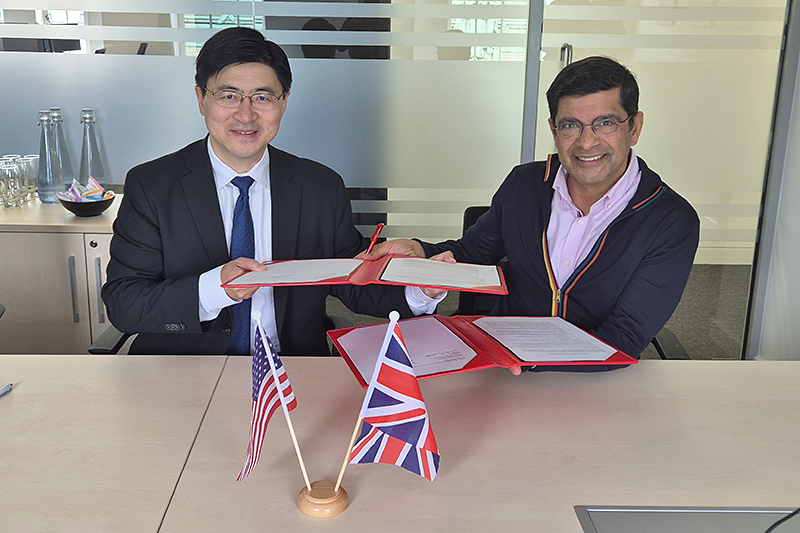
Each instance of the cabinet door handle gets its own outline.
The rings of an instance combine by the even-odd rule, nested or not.
[[[103,302],[101,296],[102,277],[101,272],[101,260],[98,256],[95,259],[96,289],[97,295],[98,317],[98,323],[102,324],[105,322]]]
[[[73,312],[73,323],[80,323],[80,318],[78,312],[77,305],[77,288],[76,284],[75,263],[75,256],[70,256],[68,260],[69,267],[70,283],[72,300]]]

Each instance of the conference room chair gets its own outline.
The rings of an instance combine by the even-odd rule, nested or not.
[[[95,342],[89,347],[88,352],[95,355],[116,355],[126,342],[133,334],[121,332],[112,325],[109,325]]]
[[[477,293],[460,292],[458,308],[454,314],[467,316],[488,315],[500,296]],[[662,360],[683,359],[691,359],[675,334],[665,326],[651,342],[659,356]],[[463,219],[462,234],[466,232],[468,228],[476,222],[478,218],[488,210],[489,206],[471,206],[466,208]],[[501,268],[507,264],[507,258],[503,257],[498,263]]]
[[[109,325],[95,342],[89,347],[88,352],[95,355],[116,355],[129,339],[135,334],[121,332],[112,325]],[[338,329],[350,327],[354,326],[353,322],[344,317],[333,315],[325,315],[324,320],[325,330]],[[330,342],[331,356],[338,356],[338,353]],[[2,312],[0,310],[0,317]]]
[[[0,305],[0,317],[2,317],[5,311],[5,307],[1,304]]]

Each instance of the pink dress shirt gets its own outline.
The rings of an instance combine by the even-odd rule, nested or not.
[[[574,204],[569,194],[566,181],[567,173],[562,165],[559,169],[553,184],[554,192],[551,208],[551,214],[547,231],[547,241],[551,264],[558,287],[562,287],[564,283],[587,256],[599,237],[622,212],[638,188],[641,174],[636,156],[631,148],[629,167],[621,178],[602,198],[592,205],[588,214],[584,215]]]

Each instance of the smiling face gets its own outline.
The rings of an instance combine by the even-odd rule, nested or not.
[[[246,99],[236,108],[226,108],[219,105],[209,92],[205,92],[199,87],[195,87],[200,113],[204,116],[213,152],[227,165],[238,173],[246,173],[261,159],[267,146],[277,135],[282,117],[286,109],[288,92],[273,109],[259,111],[254,109],[250,100]],[[273,69],[261,63],[231,64],[207,81],[207,90],[215,92],[224,89],[235,90],[247,96],[257,92],[270,92],[278,96],[284,92]]]
[[[614,133],[606,137],[601,137],[594,133],[590,125],[596,118],[603,116],[613,117],[620,122],[625,120],[628,116],[621,104],[619,87],[583,96],[562,97],[558,102],[558,108],[555,123],[551,120],[551,128],[566,119],[575,119],[584,124],[583,131],[580,136],[574,139],[564,140],[554,132],[554,138],[560,161],[568,173],[567,183],[570,194],[577,206],[583,210],[580,204],[588,203],[589,207],[598,200],[620,179],[627,169],[630,150],[638,141],[643,122],[643,115],[640,111],[630,119],[631,128],[628,123],[618,127]]]

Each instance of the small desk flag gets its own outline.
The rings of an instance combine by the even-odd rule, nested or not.
[[[439,459],[438,448],[431,428],[425,404],[397,322],[391,321],[365,397],[360,416],[363,420],[361,433],[350,454],[350,463],[384,463],[397,465],[432,481],[437,474]]]
[[[264,436],[269,422],[275,411],[283,404],[285,414],[288,419],[288,412],[296,408],[297,403],[288,378],[281,360],[275,351],[268,337],[259,323],[256,329],[256,334],[252,364],[253,388],[252,395],[253,401],[249,444],[245,463],[237,481],[246,479],[259,460]]]

